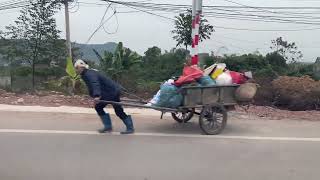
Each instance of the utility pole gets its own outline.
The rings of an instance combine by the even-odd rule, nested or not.
[[[70,36],[70,26],[69,11],[69,5],[68,7],[69,0],[65,0],[64,5],[65,3],[65,17],[66,33],[66,44],[68,56],[69,57],[72,59],[71,41]]]
[[[195,65],[199,65],[199,55],[198,57],[199,52],[199,48],[200,34],[199,35],[200,29],[200,22],[202,10],[202,0],[193,0],[192,3],[192,50],[191,48],[192,64]]]

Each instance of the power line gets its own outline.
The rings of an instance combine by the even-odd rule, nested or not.
[[[0,3],[0,6],[13,4],[18,3],[26,2],[27,1],[19,0],[10,0],[12,1],[7,1]]]
[[[101,22],[100,23],[100,24],[90,36],[86,42],[85,44],[88,44],[93,37],[98,31],[101,27],[103,27],[105,23],[109,21],[116,13],[115,11],[111,16],[104,21],[103,22],[105,15],[103,17]],[[110,3],[106,11],[108,11],[109,7],[110,9],[111,4],[112,3]]]
[[[296,6],[250,6],[242,4],[236,2],[232,2],[232,3],[236,3],[241,6],[208,6],[202,6],[205,8],[218,8],[235,9],[256,9],[261,11],[261,10],[265,11],[263,10],[320,10],[320,7],[313,6],[315,7],[309,6],[302,6],[304,7],[298,6],[300,7]],[[225,1],[231,2],[232,1],[224,0]],[[275,12],[269,11],[267,11],[273,13]]]
[[[107,4],[98,3],[95,3],[85,2],[78,1],[79,4],[91,5],[104,6]]]
[[[101,0],[104,1],[112,3],[119,4],[120,4],[124,6],[126,6],[133,9],[143,12],[149,14],[163,18],[171,20],[173,20],[175,19],[164,16],[153,13],[145,10],[140,9],[133,7],[130,6],[125,3],[113,1],[107,0]]]
[[[292,22],[294,21],[285,20],[277,18],[267,18],[249,17],[240,17],[225,15],[208,15],[205,17],[211,17],[223,19],[243,20],[249,21],[264,22],[282,23],[296,24],[313,25],[320,25],[320,22],[310,21],[305,21],[301,20],[297,21]]]
[[[252,17],[237,17],[233,16],[219,15],[209,15],[206,17],[212,17],[222,19],[242,20],[250,21],[261,22],[268,22],[284,24],[283,23],[289,24],[293,24],[312,25],[320,25],[320,22],[310,21],[305,21],[301,20],[294,22],[290,22],[286,20],[282,20],[277,18],[265,18],[267,19]]]
[[[221,14],[221,16],[217,18],[223,18],[241,20],[251,20],[256,21],[275,22],[281,22],[292,23],[291,20],[287,20],[279,18],[273,18],[276,16],[260,16],[260,18],[254,18],[250,17],[242,18],[238,16],[239,17],[226,16],[229,14]],[[257,29],[239,28],[226,27],[218,26],[214,26],[215,28],[230,29],[237,30],[256,31],[299,31],[312,30],[316,30],[320,29],[320,28],[311,28],[293,29],[280,29],[275,30],[269,29]],[[320,22],[312,21],[299,22],[303,20],[301,20],[293,23],[298,24],[302,24],[319,25],[320,23]],[[155,13],[152,14],[155,15]],[[170,20],[172,20],[171,17]],[[111,1],[114,2],[116,1]],[[213,16],[216,17],[218,16]],[[259,17],[258,15],[257,17]]]
[[[218,13],[223,14],[224,13],[228,15],[230,14],[232,15],[236,15],[251,16],[256,17],[254,16],[266,18],[271,17],[283,18],[283,17],[291,19],[294,18],[302,19],[300,18],[311,19],[317,19],[319,20],[320,16],[319,18],[319,13],[314,15],[318,15],[318,16],[306,16],[301,14],[297,15],[295,13],[281,12],[281,14],[289,15],[291,16],[285,16],[273,15],[269,15],[261,14],[261,12],[259,11],[252,11],[234,10],[230,10],[226,9],[216,8],[215,11],[206,11],[205,14],[213,14]],[[252,13],[253,12],[258,14],[250,14],[248,13]],[[218,12],[217,11],[218,9]],[[222,12],[219,12],[220,11]]]
[[[240,20],[258,20],[263,19],[261,20],[268,19],[264,22],[277,22],[277,21],[281,23],[285,22],[290,23],[301,24],[320,25],[320,21],[317,21],[320,17],[316,16],[307,16],[299,14],[300,15],[291,15],[289,16],[287,12],[276,12],[268,10],[263,9],[259,7],[254,7],[241,4],[244,8],[248,9],[249,8],[254,8],[260,10],[257,12],[266,12],[275,14],[279,14],[277,15],[253,14],[244,13],[238,12],[234,13],[235,8],[239,8],[239,6],[227,6],[232,9],[227,9],[226,6],[204,6],[206,7],[210,7],[211,12],[207,12],[204,9],[204,13],[210,15],[220,15],[219,18],[225,17],[229,19],[233,16]],[[118,4],[149,13],[155,15],[154,11],[179,12],[185,12],[187,8],[191,7],[188,5],[164,4],[147,3],[131,2],[116,1],[108,0],[104,0],[104,1],[113,3]],[[232,11],[233,13],[219,12],[212,12],[213,9],[223,11]],[[229,2],[233,2],[234,1],[226,0]],[[279,16],[280,13],[283,16]],[[239,11],[238,9],[235,10]],[[239,4],[241,3],[236,3]]]
[[[318,18],[316,17],[310,16],[308,20],[306,19],[297,19],[291,20],[290,18],[296,18],[296,16],[291,16],[281,17],[283,16],[260,15],[236,13],[231,14],[229,13],[208,13],[208,17],[212,16],[216,18],[232,19],[239,20],[261,21],[266,22],[288,23],[301,24],[316,25],[320,25],[320,21],[310,21],[312,20]],[[162,4],[148,3],[125,2],[115,1],[107,0],[102,0],[104,1],[122,5],[129,8],[136,10],[137,11],[123,12],[124,13],[133,13],[142,12],[146,13],[163,18],[171,20],[175,19],[157,14],[153,12],[148,11],[142,8],[147,7],[144,5],[149,5],[147,8],[158,10],[160,5],[164,6],[182,7],[186,7],[187,5]],[[268,31],[303,31],[316,30],[320,29],[320,28],[311,28],[289,29],[257,29],[241,28],[229,27],[217,26],[213,26],[216,28],[236,30],[249,31],[263,31],[261,32]],[[251,6],[240,7],[238,6],[206,6],[209,7],[224,7],[237,8],[241,9],[251,7]],[[282,7],[272,7],[275,8],[284,8]],[[138,4],[143,4],[143,7]],[[166,11],[166,10],[162,8],[160,9]],[[288,18],[290,19],[282,19],[284,18]],[[225,11],[230,11],[229,9]]]
[[[100,24],[103,24],[102,29],[103,27],[104,32],[108,34],[113,34],[117,33],[119,27],[118,18],[116,14],[117,13],[115,9],[111,6],[112,4],[110,3],[105,12],[101,20]],[[116,22],[117,24],[116,29],[114,32],[110,32],[106,29],[108,28],[104,26],[103,22],[105,17],[107,13],[109,8],[110,8],[115,12],[114,16],[115,15]]]
[[[224,1],[239,5],[247,8],[251,8],[259,10],[270,13],[277,14],[281,14],[281,12],[276,12],[268,10],[263,8],[250,6],[243,4],[230,0],[224,0]],[[297,22],[298,21],[292,20],[286,20],[284,21],[290,22],[304,24],[313,24],[311,23]]]
[[[19,0],[14,0],[12,1],[8,1],[0,3],[0,10],[14,9],[17,8],[25,6],[31,3],[27,2],[29,1]]]
[[[213,27],[215,28],[226,29],[232,30],[247,31],[255,31],[259,32],[259,31],[263,32],[267,32],[270,31],[268,32],[281,31],[305,31],[316,30],[320,30],[320,28],[309,28],[293,29],[257,29],[241,28],[230,27],[218,26],[214,25]]]

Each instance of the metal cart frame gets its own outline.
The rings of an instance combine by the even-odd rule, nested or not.
[[[199,125],[201,129],[205,134],[212,135],[216,135],[221,133],[224,129],[227,123],[228,116],[227,114],[227,110],[230,107],[234,107],[237,103],[235,96],[235,92],[239,85],[217,86],[200,86],[182,87],[180,90],[183,97],[183,102],[181,106],[177,108],[168,108],[153,106],[146,106],[144,101],[136,100],[132,100],[124,99],[120,102],[106,101],[99,101],[108,104],[116,104],[120,105],[127,106],[157,110],[162,112],[162,115],[168,112],[172,114],[173,119],[179,123],[185,123],[191,120],[194,115],[199,115]]]

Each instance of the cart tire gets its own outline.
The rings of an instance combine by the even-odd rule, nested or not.
[[[186,123],[190,121],[194,115],[194,110],[190,111],[186,113],[180,112],[175,112],[171,113],[172,116],[175,121],[179,123]]]
[[[216,135],[221,133],[224,129],[227,123],[227,113],[226,109],[222,106],[218,105],[214,105],[210,106],[207,106],[203,107],[199,120],[199,124],[201,129],[205,134],[210,135]]]

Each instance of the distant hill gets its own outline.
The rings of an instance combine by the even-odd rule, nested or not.
[[[101,53],[99,54],[103,56],[104,51],[113,52],[114,52],[117,46],[117,43],[111,42],[107,42],[109,43],[101,44],[87,44],[89,45],[84,44],[80,44],[76,43],[75,46],[80,48],[80,50],[83,54],[83,59],[91,61],[98,62],[99,60],[93,51],[93,49],[97,50],[97,52]]]
[[[101,44],[91,44],[85,45],[87,44],[82,44],[76,43],[75,46],[80,48],[80,52],[81,51],[83,55],[83,59],[95,62],[98,62],[99,60],[93,51],[94,48],[96,50],[103,56],[104,51],[113,52],[114,52],[117,46],[117,43],[111,42],[107,42],[109,43]],[[5,59],[0,55],[0,65],[2,66],[7,63]],[[1,38],[0,41],[1,43]]]

